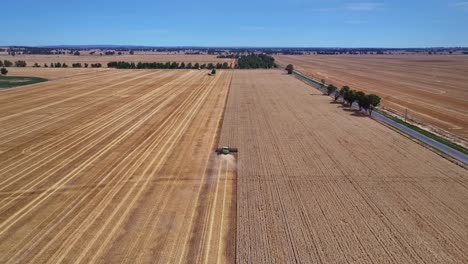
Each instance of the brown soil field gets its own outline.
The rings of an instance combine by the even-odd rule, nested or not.
[[[231,87],[221,135],[220,144],[239,147],[237,174],[237,263],[466,263],[468,256],[468,170],[454,164],[384,125],[340,105],[331,103],[331,99],[293,77],[276,70],[264,71],[235,71]]]
[[[378,94],[382,97],[382,106],[402,116],[407,108],[409,118],[427,125],[442,129],[467,140],[468,136],[468,73],[468,56],[426,56],[422,55],[388,56],[349,56],[275,56],[280,65],[293,64],[297,70],[304,74],[319,80],[325,79],[327,83],[332,83],[338,86],[348,85],[353,89],[362,90],[366,92]]]
[[[87,64],[96,63],[101,63],[103,67],[107,67],[107,63],[113,61],[142,62],[188,62],[205,64],[212,63],[225,63],[223,62],[233,63],[234,59],[226,59],[218,58],[214,55],[195,55],[173,54],[142,54],[128,55],[130,54],[108,56],[88,55],[83,54],[79,56],[67,55],[18,55],[14,56],[4,55],[0,55],[0,60],[8,60],[13,62],[19,60],[23,60],[27,62],[27,66],[32,66],[37,62],[42,67],[45,63],[49,64],[53,62],[67,63],[70,68],[73,63],[89,63]]]
[[[0,263],[122,263],[146,263],[150,262],[169,263],[229,263],[235,260],[235,162],[233,158],[217,156],[213,151],[218,144],[218,132],[233,71],[218,71],[217,76],[208,76],[208,71],[170,70],[159,71],[141,70],[100,71],[76,75],[74,71],[63,80],[65,73],[61,70],[56,79],[49,82],[0,91]]]

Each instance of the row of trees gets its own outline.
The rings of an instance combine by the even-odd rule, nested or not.
[[[98,63],[93,64],[83,63],[85,64],[77,63],[73,63],[72,66],[74,68],[79,68],[83,67],[87,68],[89,67],[94,68],[98,68],[102,67],[102,64]],[[50,63],[50,66],[46,63],[43,64],[43,67],[46,68],[50,67],[53,68],[67,68],[69,67],[68,64],[64,63],[57,62],[55,63]],[[32,66],[35,67],[42,67],[37,63],[36,63]]]
[[[380,97],[374,94],[366,94],[362,91],[351,90],[349,86],[343,86],[340,90],[334,85],[331,84],[327,86],[327,95],[334,95],[334,101],[338,101],[341,97],[343,99],[342,103],[351,107],[355,101],[357,102],[360,111],[363,109],[371,115],[373,110],[380,105],[381,99]]]
[[[240,57],[237,62],[237,67],[241,69],[255,69],[262,68],[267,69],[271,68],[276,67],[274,58],[268,55],[264,54],[251,54],[249,55]]]
[[[0,59],[0,67],[12,67],[13,65],[13,63],[12,62],[8,60],[4,60],[3,63]]]
[[[19,61],[14,62],[14,63],[8,60],[1,61],[0,59],[0,67],[12,67],[14,65],[16,67],[26,67],[27,65],[26,61],[19,60]]]
[[[20,60],[19,60],[15,62],[15,67],[26,67],[27,65],[26,61]]]
[[[176,62],[165,62],[167,63],[155,62],[150,63],[148,62],[139,62],[136,64],[133,62],[117,61],[119,62],[110,62],[106,65],[110,68],[125,69],[211,69],[229,69],[230,67],[227,62],[214,64],[212,63],[205,64],[195,63],[196,64],[188,63],[186,65],[183,61],[182,63]]]

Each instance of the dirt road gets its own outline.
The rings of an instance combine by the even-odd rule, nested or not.
[[[0,262],[33,263],[54,263],[65,262],[88,263],[98,262],[117,263],[123,262],[196,263],[230,262],[234,259],[235,209],[234,162],[228,158],[213,155],[213,148],[217,146],[217,135],[231,77],[233,71],[218,71],[217,76],[208,76],[206,71],[127,71],[123,70],[83,74],[36,85],[0,91]]]
[[[468,258],[468,175],[467,171],[392,130],[368,118],[335,104],[330,103],[331,99],[298,80],[279,71],[236,71],[232,82],[220,143],[238,147],[237,196],[237,263],[464,263]]]
[[[323,79],[338,86],[348,85],[352,88],[378,94],[383,98],[382,103],[384,107],[396,112],[402,117],[408,108],[408,117],[436,128],[441,128],[464,139],[468,141],[468,91],[466,84],[468,80],[468,56],[432,56],[416,55],[394,56],[349,56],[276,56],[277,61],[283,65],[291,63],[302,73],[319,80]]]

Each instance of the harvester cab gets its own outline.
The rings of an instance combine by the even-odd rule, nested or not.
[[[224,154],[222,155],[229,155],[227,154],[238,152],[238,149],[237,148],[233,148],[226,146],[222,146],[224,147],[217,148],[216,151],[218,155]]]

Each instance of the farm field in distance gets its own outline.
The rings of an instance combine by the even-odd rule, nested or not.
[[[443,56],[409,55],[396,56],[346,55],[321,56],[313,55],[280,55],[275,57],[280,65],[293,64],[298,71],[317,80],[325,79],[327,83],[332,83],[338,86],[348,85],[352,88],[381,95],[383,107],[397,112],[400,117],[404,115],[406,109],[408,109],[408,116],[434,129],[441,128],[465,140],[468,140],[468,91],[467,87],[468,79],[468,56]]]
[[[25,67],[23,68],[12,67],[8,68],[8,72],[9,71],[7,76],[32,76],[36,77],[45,78],[49,80],[55,80],[77,76],[82,75],[86,75],[91,76],[94,74],[98,74],[103,72],[113,70],[108,68],[41,68]]]
[[[82,51],[82,55],[78,56],[74,56],[70,54],[50,55],[28,55],[30,54],[13,56],[5,55],[0,55],[0,60],[8,60],[13,62],[18,60],[22,60],[26,61],[28,66],[32,66],[37,62],[42,68],[45,62],[48,64],[53,63],[66,63],[70,68],[73,63],[86,63],[90,64],[97,63],[101,63],[103,67],[107,67],[107,63],[112,61],[141,62],[172,62],[199,63],[203,64],[214,63],[221,63],[228,62],[229,64],[233,63],[233,59],[229,59],[217,58],[216,55],[196,55],[174,54],[158,53],[140,54],[136,53],[133,55],[126,54],[120,55],[89,55],[89,51]]]
[[[468,258],[468,181],[466,170],[452,163],[391,129],[338,104],[331,103],[331,99],[304,83],[278,70],[258,70],[254,71],[234,71],[220,140],[220,144],[239,147],[237,175],[237,263],[464,263]]]
[[[0,263],[56,263],[63,262],[86,263],[101,262],[114,263],[125,262],[129,263],[159,261],[163,263],[187,262],[230,263],[235,259],[235,161],[230,156],[217,156],[213,151],[217,144],[219,127],[233,70],[219,70],[215,76],[208,76],[208,71],[188,70],[112,70],[96,71],[92,69],[35,69],[40,76],[47,76],[52,80],[43,83],[0,91],[0,216]]]

